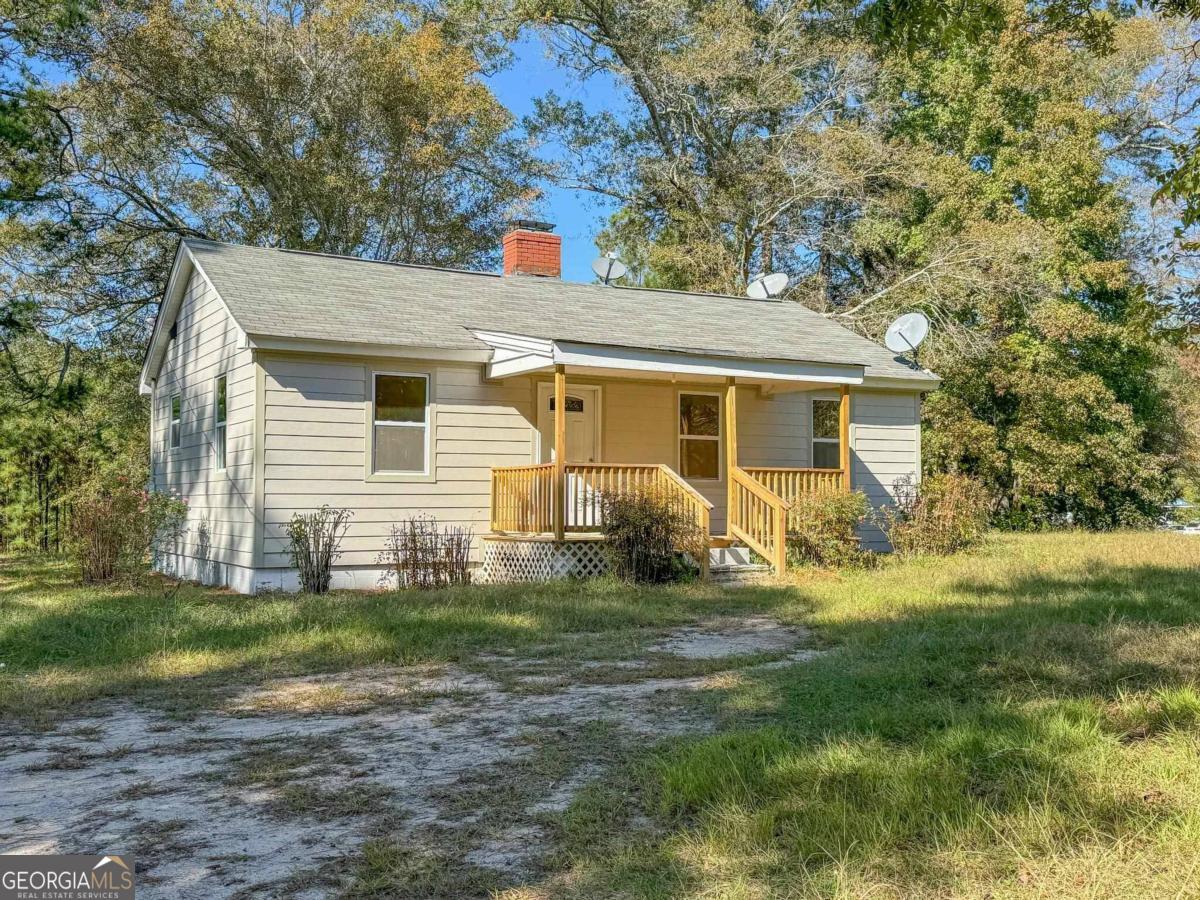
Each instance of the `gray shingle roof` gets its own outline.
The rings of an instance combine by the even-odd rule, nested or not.
[[[742,357],[864,365],[868,376],[937,379],[914,368],[882,347],[797,303],[761,301],[725,296],[593,285],[546,279],[438,269],[308,253],[250,247],[190,239],[185,243],[240,325],[250,335],[452,349],[486,349],[470,330],[500,331],[554,340]]]

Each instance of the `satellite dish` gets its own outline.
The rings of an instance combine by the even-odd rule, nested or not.
[[[622,278],[627,272],[627,266],[617,258],[615,251],[593,260],[592,268],[596,275],[607,285],[612,281]]]
[[[919,312],[912,312],[901,315],[887,329],[884,341],[887,348],[898,355],[916,351],[928,334],[929,322],[926,316]]]
[[[776,272],[776,273],[756,275],[748,284],[746,293],[750,298],[760,300],[772,299],[779,296],[789,286],[790,278],[786,273]]]

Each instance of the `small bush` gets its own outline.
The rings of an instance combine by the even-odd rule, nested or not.
[[[606,553],[614,573],[624,580],[642,583],[661,583],[686,579],[696,571],[686,557],[701,561],[708,552],[708,536],[691,515],[665,492],[647,489],[630,493],[604,494],[601,499]]]
[[[147,491],[135,473],[101,475],[80,485],[70,496],[71,512],[68,548],[79,567],[82,580],[86,583],[102,583],[120,579],[136,579],[144,573],[148,562],[160,554],[165,544],[176,539],[182,530],[188,508],[184,501],[169,495]]]
[[[298,570],[301,589],[306,593],[323,594],[328,592],[332,573],[332,565],[341,555],[340,545],[352,513],[346,509],[333,509],[323,505],[319,511],[309,514],[294,514],[286,529],[290,543],[289,550],[293,564]]]
[[[884,509],[880,523],[896,552],[904,556],[927,555],[945,555],[976,547],[984,538],[988,524],[988,496],[980,483],[965,476],[954,474],[942,474],[929,477],[917,484],[908,478],[896,484],[896,506]]]
[[[862,492],[830,492],[802,495],[794,500],[788,523],[787,548],[789,565],[812,564],[823,566],[841,566],[857,563],[863,555],[856,529],[867,516],[870,503]]]
[[[470,583],[469,555],[474,531],[457,527],[440,528],[435,518],[424,516],[412,517],[403,525],[393,525],[384,550],[379,557],[379,562],[386,566],[387,571],[381,580],[384,586],[430,589]]]

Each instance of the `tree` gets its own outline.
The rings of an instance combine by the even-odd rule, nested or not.
[[[146,405],[132,393],[147,334],[178,238],[188,236],[450,266],[484,266],[495,259],[505,222],[536,198],[535,168],[506,111],[485,87],[471,35],[404,2],[231,0],[97,0],[61,27],[44,27],[60,8],[49,0],[20,7],[31,15],[0,33],[0,213],[0,456],[0,544],[50,549],[63,493],[106,459],[125,460],[144,452]],[[57,86],[37,81],[32,71],[50,66],[64,77]]]
[[[966,3],[943,0],[873,0],[853,8],[862,29],[882,45],[904,52],[939,50],[965,38],[975,43],[983,43],[1001,27],[1008,16],[1005,0],[972,0]],[[1074,0],[1044,0],[1026,7],[1035,25],[1068,35],[1097,54],[1105,54],[1117,48],[1121,21],[1139,12],[1146,18],[1166,17],[1190,24],[1200,20],[1199,0],[1136,0],[1114,4],[1079,3]],[[1159,198],[1177,201],[1180,206],[1180,234],[1186,233],[1200,223],[1200,134],[1194,115],[1180,116],[1181,130],[1172,140],[1172,162],[1158,174]],[[1195,42],[1189,39],[1177,43],[1172,52],[1190,59],[1195,56]],[[1197,111],[1193,100],[1189,113]]]
[[[925,358],[947,378],[943,391],[929,402],[930,464],[977,474],[992,488],[1001,518],[1019,527],[1071,520],[1099,528],[1143,522],[1155,516],[1181,463],[1181,433],[1165,382],[1171,361],[1168,309],[1139,276],[1130,253],[1138,231],[1129,197],[1116,176],[1154,158],[1155,126],[1144,112],[1151,99],[1139,94],[1142,76],[1165,52],[1161,23],[1128,19],[1115,32],[1116,51],[1101,56],[1080,48],[1063,33],[1034,26],[1023,7],[1012,6],[1006,24],[984,48],[965,38],[945,51],[894,56],[886,73],[897,111],[895,138],[924,153],[927,178],[899,220],[870,226],[893,236],[872,249],[927,269],[938,247],[970,245],[980,253],[969,274],[946,268],[941,284],[894,281],[889,316],[897,303],[922,305],[943,326]],[[863,321],[870,308],[864,300],[841,313]]]
[[[601,241],[617,245],[645,281],[664,286],[717,291],[740,291],[753,272],[774,268],[828,270],[841,247],[824,241],[834,233],[828,223],[839,221],[881,182],[897,175],[867,106],[874,65],[867,46],[850,35],[846,21],[814,14],[802,3],[749,4],[732,0],[697,5],[674,0],[604,3],[582,0],[519,3],[513,14],[544,27],[561,63],[585,77],[602,70],[626,87],[635,105],[627,121],[610,114],[587,116],[580,106],[545,97],[531,126],[534,137],[560,145],[567,159],[557,173],[561,182],[614,197],[622,206]]]
[[[14,205],[33,203],[43,199],[42,190],[68,138],[67,129],[59,110],[52,105],[50,95],[29,65],[29,56],[48,44],[82,28],[86,19],[84,5],[76,0],[0,0],[0,211],[10,210]]]
[[[923,308],[938,326],[923,359],[947,379],[928,407],[929,461],[982,478],[994,496],[996,516],[1019,527],[1072,520],[1099,527],[1139,522],[1154,514],[1181,464],[1181,430],[1168,392],[1171,330],[1160,286],[1133,262],[1144,231],[1129,188],[1152,179],[1169,147],[1171,116],[1188,116],[1195,79],[1169,83],[1161,75],[1173,36],[1168,25],[1152,17],[1114,20],[1108,49],[1100,54],[1018,2],[1000,2],[985,34],[955,32],[930,50],[865,44],[848,21],[796,1],[698,6],[677,0],[625,5],[581,1],[521,7],[581,74],[603,69],[627,86],[636,110],[628,123],[547,100],[535,127],[571,152],[563,180],[613,196],[622,203],[605,236],[633,259],[643,280],[688,289],[740,291],[750,272],[780,266],[794,275],[789,295],[874,338],[900,309]]]
[[[468,47],[456,43],[455,30],[423,16],[417,6],[344,0],[310,3],[251,0],[140,2],[100,4],[86,31],[65,36],[48,51],[70,68],[74,77],[52,95],[72,129],[70,152],[48,201],[7,222],[0,234],[0,302],[44,334],[86,346],[110,340],[132,348],[143,338],[177,238],[186,235],[442,265],[480,265],[493,260],[504,221],[535,197],[525,146],[510,134],[511,118],[478,78],[479,64]]]
[[[60,549],[71,512],[65,500],[68,491],[85,478],[114,471],[124,472],[146,463],[148,432],[146,399],[137,395],[137,362],[102,351],[79,351],[72,364],[71,389],[44,394],[17,387],[12,382],[0,380],[0,551],[25,550],[48,552]],[[13,353],[30,371],[57,366],[61,349],[32,334],[23,337]]]

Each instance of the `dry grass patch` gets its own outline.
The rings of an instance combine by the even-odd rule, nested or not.
[[[766,588],[732,592],[702,583],[639,589],[608,580],[512,586],[474,586],[402,594],[338,592],[320,596],[272,594],[251,599],[189,584],[170,596],[155,588],[82,587],[74,583],[65,561],[0,558],[0,714],[50,722],[71,707],[105,697],[139,698],[178,709],[181,715],[220,704],[234,687],[266,680],[379,667],[405,667],[458,663],[488,668],[487,656],[502,651],[514,660],[537,658],[565,662],[579,658],[606,658],[635,653],[661,631],[713,616],[777,610],[795,620],[802,614],[788,591]],[[278,711],[336,711],[377,701],[373,690],[317,689],[277,698]]]

